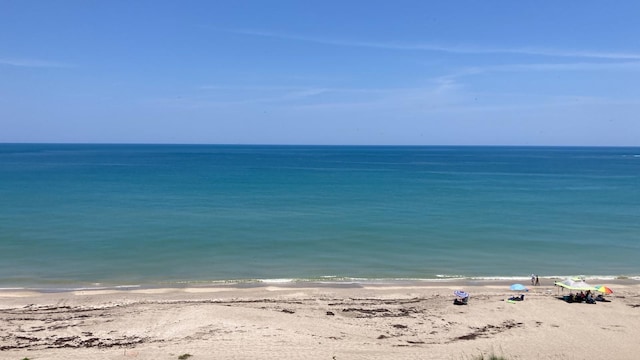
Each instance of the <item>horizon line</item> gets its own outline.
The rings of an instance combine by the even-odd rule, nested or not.
[[[166,142],[0,142],[0,146],[5,145],[102,145],[125,146],[249,146],[272,147],[518,147],[523,148],[527,147],[546,148],[640,148],[640,145],[552,145],[530,144],[322,144],[318,143],[314,144],[294,143],[201,143],[176,142],[174,143]]]

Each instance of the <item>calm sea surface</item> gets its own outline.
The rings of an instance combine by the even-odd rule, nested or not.
[[[640,148],[468,147],[430,147],[99,145],[0,144],[0,287],[38,287],[57,288],[104,285],[203,283],[225,280],[287,279],[310,280],[371,279],[432,279],[452,277],[521,277],[535,272],[543,276],[569,275],[640,276]]]

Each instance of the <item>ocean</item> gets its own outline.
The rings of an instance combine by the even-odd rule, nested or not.
[[[241,282],[434,280],[457,278],[526,278],[532,273],[548,276],[640,277],[640,148],[606,147],[351,146],[146,145],[0,144],[0,288],[62,289],[105,286],[171,286]]]

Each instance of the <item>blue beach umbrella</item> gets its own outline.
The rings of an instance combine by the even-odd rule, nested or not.
[[[524,285],[517,283],[516,284],[512,284],[510,287],[510,290],[517,291],[528,291],[528,287],[527,289]]]
[[[454,290],[454,295],[461,298],[465,298],[469,297],[469,293],[466,292],[461,290],[456,290],[455,292]]]

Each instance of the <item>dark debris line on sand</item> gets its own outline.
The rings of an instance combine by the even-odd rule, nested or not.
[[[88,321],[95,320],[103,322],[109,322],[110,314],[101,312],[105,309],[99,309],[65,306],[39,306],[29,305],[22,308],[6,309],[1,312],[3,323],[14,328],[4,334],[0,336],[0,351],[19,349],[44,349],[67,348],[97,348],[130,347],[150,341],[146,338],[137,336],[112,336],[100,337],[90,332],[77,330],[83,326]],[[60,330],[66,330],[72,328],[81,335],[60,336]]]
[[[29,348],[30,349],[43,349],[66,348],[101,348],[124,347],[131,347],[146,342],[146,338],[125,336],[118,338],[105,338],[101,339],[97,337],[87,337],[83,339],[79,336],[58,337],[54,336],[40,338],[36,337],[16,336],[11,336],[2,338],[2,342],[10,342],[14,345],[5,345],[0,347],[0,351]]]
[[[475,330],[472,333],[454,338],[452,341],[463,340],[471,340],[475,339],[479,337],[487,337],[491,335],[503,332],[510,329],[520,327],[524,325],[524,324],[520,322],[516,322],[512,320],[508,320],[497,326],[492,325],[490,324],[480,328],[471,328]]]

